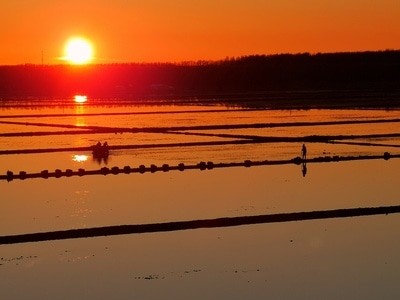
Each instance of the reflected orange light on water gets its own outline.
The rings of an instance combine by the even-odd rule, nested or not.
[[[85,119],[84,117],[77,117],[76,120],[75,125],[79,127],[84,126],[86,126]]]
[[[74,155],[72,160],[76,162],[84,162],[88,160],[88,156],[86,155]]]
[[[85,126],[85,118],[81,116],[78,116],[85,113],[85,102],[87,102],[87,96],[83,95],[75,95],[74,98],[74,102],[76,103],[75,110],[76,116],[77,114],[75,125],[78,126]]]

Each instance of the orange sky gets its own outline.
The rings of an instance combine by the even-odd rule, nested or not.
[[[112,0],[13,0],[0,3],[0,65],[9,64],[42,63],[42,50],[45,64],[53,64],[64,63],[58,58],[64,55],[63,48],[66,40],[73,36],[82,36],[88,38],[95,46],[95,63],[134,62],[149,62],[215,60],[241,55],[310,52],[325,52],[400,49],[400,0],[245,0]]]

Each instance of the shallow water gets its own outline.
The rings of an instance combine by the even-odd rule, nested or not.
[[[160,148],[154,147],[143,149],[129,149],[113,151],[109,157],[108,166],[123,164],[135,166],[142,163],[195,163],[202,160],[218,162],[241,161],[248,159],[255,160],[291,159],[300,155],[301,143],[288,142],[232,145],[223,145],[224,142],[246,139],[246,136],[271,137],[301,137],[317,135],[349,135],[347,142],[352,142],[351,135],[379,134],[383,136],[372,140],[367,137],[363,139],[359,138],[356,142],[370,142],[370,146],[363,145],[314,143],[308,145],[310,157],[329,155],[373,155],[385,152],[396,153],[400,152],[398,138],[384,138],[386,134],[400,134],[399,110],[251,110],[247,109],[204,106],[116,106],[102,107],[77,104],[73,106],[55,106],[36,109],[23,107],[15,110],[7,109],[0,110],[0,133],[14,133],[18,136],[0,136],[0,150],[39,149],[81,147],[87,147],[99,142],[107,141],[109,145],[117,146],[152,145],[157,144],[164,145],[180,143],[197,143],[197,146],[185,146]],[[82,157],[80,166],[89,169],[98,167],[96,160],[92,160],[90,151],[48,153],[45,156],[28,155],[28,160],[36,159],[42,168],[51,170],[77,167],[76,155]],[[8,169],[15,172],[24,171],[33,171],[32,164],[26,161],[25,157],[10,155],[0,155],[0,165],[4,170]],[[388,123],[368,123],[317,125],[317,122],[367,121],[392,120]],[[91,132],[84,126],[97,126],[114,129],[111,133]],[[127,132],[132,129],[155,128],[164,128],[164,132]],[[226,129],[216,127],[227,124],[232,125],[243,125],[244,128]],[[276,127],[253,128],[258,124],[283,124]],[[214,129],[197,130],[194,126],[207,126],[215,127]],[[178,126],[184,126],[189,128],[184,130],[165,130]],[[219,146],[200,145],[208,142],[221,142]],[[309,123],[309,126],[286,126],[299,123]],[[33,133],[29,136],[17,135],[28,132]]]
[[[399,298],[398,281],[400,270],[398,228],[400,224],[400,214],[250,225],[232,227],[137,234],[7,245],[0,245],[0,295],[5,299],[72,299],[98,298],[138,299],[244,299],[278,299]],[[321,211],[346,208],[399,206],[400,159],[372,160],[307,164],[307,173],[303,177],[302,166],[293,164],[196,170],[73,177],[0,181],[1,201],[0,236],[127,224],[142,224],[296,212]],[[0,121],[31,122],[64,125],[84,124],[93,126],[140,127],[305,122],[398,119],[399,111],[324,110],[268,111],[218,107],[185,106],[57,107],[36,109],[0,110]],[[300,155],[301,143],[281,143],[129,149],[111,151],[107,166],[193,163],[202,161],[225,162],[290,159]],[[57,148],[93,145],[98,140],[114,145],[122,145],[224,140],[232,140],[226,137],[156,133],[90,134],[76,135],[52,135],[36,137],[0,137],[0,150]],[[97,169],[106,164],[92,159],[90,152],[63,152],[10,155],[0,155],[0,172],[5,174],[7,170],[37,172],[46,169]],[[399,122],[390,123],[218,130],[200,131],[212,134],[228,133],[236,135],[279,136],[301,136],[317,134],[340,134],[399,133]],[[397,138],[387,138],[383,147],[382,139],[366,139],[370,145],[307,143],[309,158],[327,155],[352,155],[399,154]],[[0,133],[72,130],[45,126],[20,125],[0,123]],[[47,117],[51,114],[73,114],[74,109],[82,112],[75,116]],[[109,116],[81,115],[85,113],[115,113]]]

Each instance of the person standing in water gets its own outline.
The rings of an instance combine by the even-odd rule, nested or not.
[[[307,153],[307,149],[304,143],[302,146],[302,160],[306,160]]]

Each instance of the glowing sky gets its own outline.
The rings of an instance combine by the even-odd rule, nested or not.
[[[91,40],[95,47],[96,63],[133,62],[149,62],[214,60],[253,54],[354,51],[396,49],[400,49],[400,0],[225,0],[64,0],[13,0],[0,2],[0,65],[7,64],[41,63],[43,58],[45,64],[54,64],[63,63],[59,58],[63,56],[63,48],[66,41],[72,36],[81,36]]]

